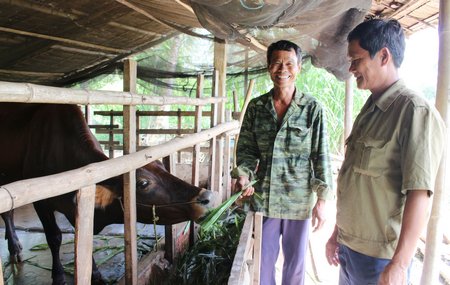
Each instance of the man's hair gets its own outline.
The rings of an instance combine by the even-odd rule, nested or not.
[[[393,57],[394,64],[398,69],[403,62],[405,46],[405,39],[401,25],[397,20],[391,20],[373,19],[362,23],[355,27],[349,34],[347,38],[348,43],[354,40],[359,40],[359,44],[361,47],[369,52],[371,58],[373,58],[378,51],[385,47],[388,48]]]
[[[267,64],[270,65],[271,57],[274,51],[280,50],[287,51],[294,50],[296,54],[298,62],[299,63],[301,62],[302,58],[302,52],[300,47],[296,44],[292,42],[285,40],[281,40],[271,44],[268,48],[267,53]]]

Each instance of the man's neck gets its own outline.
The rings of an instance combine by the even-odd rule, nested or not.
[[[290,104],[291,101],[295,94],[296,89],[294,85],[293,87],[279,88],[276,87],[274,88],[273,97],[274,100],[284,104]]]
[[[395,69],[385,75],[384,77],[380,78],[380,82],[377,87],[371,90],[373,100],[375,100],[382,96],[383,93],[396,82],[400,79],[399,76],[398,71],[395,67]]]

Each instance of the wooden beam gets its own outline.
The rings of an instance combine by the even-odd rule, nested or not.
[[[227,97],[226,92],[227,50],[227,45],[225,41],[216,38],[214,44],[214,68],[218,74],[218,81],[213,84],[217,84],[217,94],[218,98],[223,98]],[[216,165],[215,174],[215,185],[219,196],[219,200],[215,202],[219,204],[226,199],[226,191],[224,191],[223,179],[224,171],[224,159],[223,161],[224,153],[224,138],[219,138],[216,142],[216,158],[215,167]],[[225,104],[220,102],[217,106],[217,123],[221,123],[225,121]],[[229,175],[229,173],[225,173],[225,175]]]
[[[107,53],[96,51],[89,50],[70,47],[59,45],[55,45],[51,46],[52,49],[56,49],[65,51],[73,53],[84,54],[88,55],[101,56],[112,58],[116,57],[116,54]]]
[[[139,95],[133,92],[102,91],[79,89],[75,89],[52,87],[34,84],[8,82],[0,81],[0,102],[16,102],[39,103],[81,104],[100,104],[137,105],[174,105],[178,104],[191,105],[205,105],[220,102],[225,102],[227,98],[213,98],[207,97],[198,99],[185,97],[173,96],[147,96]]]
[[[192,14],[195,15],[195,13],[191,6],[190,6],[187,4],[179,0],[176,0],[174,1],[183,7]]]
[[[93,236],[94,220],[95,198],[95,191],[96,189],[95,184],[81,188],[77,193],[76,200],[77,198],[77,204],[75,222],[76,222],[75,229],[75,284],[90,284],[91,279],[93,254]]]
[[[138,259],[137,255],[136,204],[136,170],[132,170],[124,175],[124,227],[125,249],[125,276],[126,284],[137,284],[137,267]],[[123,109],[124,135],[123,134],[124,154],[130,154],[136,152],[136,107],[132,105],[125,105]],[[137,70],[137,62],[131,59],[127,59],[124,63],[124,86],[123,88],[125,92],[136,92]]]
[[[118,28],[124,29],[128,31],[132,31],[137,33],[144,34],[150,36],[159,36],[162,34],[160,33],[153,32],[151,31],[145,30],[131,26],[115,22],[109,22],[108,25]]]
[[[0,31],[28,36],[33,37],[59,42],[63,42],[69,44],[85,47],[94,49],[107,51],[120,54],[123,53],[129,53],[132,51],[121,49],[119,49],[108,47],[103,46],[95,44],[88,43],[75,40],[68,39],[60,37],[47,35],[38,33],[23,31],[15,29],[13,29],[5,27],[0,27]]]
[[[18,75],[23,76],[42,77],[60,77],[64,75],[64,73],[46,72],[40,72],[22,71],[12,70],[0,69],[0,73]]]
[[[253,285],[259,285],[260,283],[260,269],[262,250],[261,245],[262,247],[262,232],[263,220],[263,216],[261,212],[255,212],[254,217],[254,233],[253,256]]]
[[[133,4],[125,0],[116,0],[116,2],[120,3],[141,14],[154,21],[162,25],[172,29],[172,27],[168,25],[164,22],[158,19],[149,13],[145,10],[140,8]]]
[[[445,218],[443,214],[447,208],[447,201],[449,194],[448,179],[446,179],[449,153],[448,148],[444,148],[444,152],[435,182],[435,190],[433,194],[433,204],[427,228],[426,248],[421,280],[421,285],[434,284],[439,284],[439,264],[441,257],[442,240],[443,232],[443,223]],[[436,94],[436,107],[440,113],[447,127],[446,141],[443,145],[447,145],[449,138],[448,132],[450,123],[448,116],[448,100],[450,93],[450,4],[448,0],[441,0],[439,12],[439,47],[438,74]]]
[[[200,144],[196,144],[193,146],[192,175],[192,185],[199,186],[200,154]],[[202,111],[201,106],[195,106],[195,115],[194,132],[197,133],[201,131]],[[197,78],[197,85],[196,98],[200,98],[203,97],[204,74],[199,74]]]

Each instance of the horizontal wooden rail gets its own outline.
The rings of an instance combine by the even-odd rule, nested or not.
[[[31,179],[23,180],[0,186],[0,204],[0,213],[40,200],[68,193],[124,173],[143,166],[157,159],[168,155],[180,149],[184,149],[200,142],[206,141],[212,138],[232,130],[239,128],[239,121],[231,121],[203,131],[199,133],[188,135],[182,138],[176,138],[161,145],[150,147],[140,151],[127,155],[101,162],[93,163],[77,169],[57,174]]]
[[[191,105],[200,106],[227,101],[225,97],[216,97],[194,98],[170,96],[139,95],[133,92],[101,91],[52,87],[26,83],[17,83],[0,81],[0,102],[14,102],[37,103],[74,104],[93,104],[140,105]]]
[[[138,134],[164,134],[173,135],[190,134],[194,133],[194,129],[140,129],[135,132]],[[105,128],[103,129],[97,128],[95,132],[97,134],[123,134],[123,129],[109,129]]]
[[[195,111],[136,111],[136,115],[141,116],[191,116],[195,116]],[[109,116],[122,116],[124,112],[120,111],[94,111],[94,115]],[[205,117],[211,116],[211,111],[203,111],[201,116],[207,116]]]

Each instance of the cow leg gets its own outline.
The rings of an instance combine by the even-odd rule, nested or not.
[[[5,239],[7,240],[8,244],[8,248],[10,256],[10,262],[13,263],[19,263],[23,261],[22,248],[22,246],[18,238],[15,230],[14,219],[14,212],[12,209],[11,211],[3,213],[1,215],[4,221],[5,225]]]
[[[94,285],[102,285],[106,284],[103,280],[102,276],[96,265],[94,258],[92,258],[92,269],[91,284]]]
[[[62,285],[66,284],[65,279],[64,273],[64,269],[61,262],[59,254],[62,241],[62,236],[61,231],[58,225],[57,225],[53,210],[49,209],[48,205],[44,203],[40,202],[35,202],[34,205],[36,211],[43,226],[47,242],[52,254],[52,273],[53,285]]]

